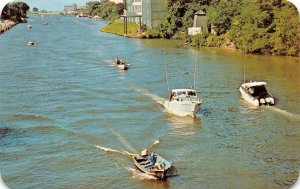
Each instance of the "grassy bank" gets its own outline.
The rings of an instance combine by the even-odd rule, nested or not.
[[[139,32],[139,25],[138,25],[134,23],[129,23],[128,21],[128,32],[126,36],[124,33],[124,23],[119,20],[108,24],[108,25],[101,28],[100,31],[108,33],[110,33],[123,36],[132,37],[142,37],[140,33]]]

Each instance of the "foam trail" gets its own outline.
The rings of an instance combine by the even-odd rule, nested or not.
[[[144,89],[135,89],[135,91],[149,97],[155,101],[156,102],[162,105],[164,104],[162,103],[166,100],[165,99],[155,94],[150,93],[148,90]]]
[[[153,144],[149,147],[149,149],[153,148],[161,142],[157,139],[156,139]]]
[[[285,110],[283,110],[273,106],[265,106],[268,108],[276,112],[289,117],[292,118],[300,120],[300,115],[294,114]]]
[[[125,146],[128,150],[133,151],[138,151],[138,150],[134,148],[131,144],[129,144],[127,140],[124,138],[118,133],[113,130],[111,130],[112,134]]]
[[[154,176],[144,173],[143,173],[136,169],[130,168],[124,168],[126,169],[132,174],[132,178],[134,179],[147,180],[156,180],[158,179]]]
[[[113,63],[113,60],[111,59],[107,59],[109,60],[104,60],[104,62],[109,63]]]
[[[106,152],[110,152],[119,153],[124,155],[133,156],[137,155],[138,154],[134,154],[127,151],[120,151],[115,149],[103,147],[98,145],[95,145],[94,147],[102,150]]]

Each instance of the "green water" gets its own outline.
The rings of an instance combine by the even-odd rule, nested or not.
[[[3,180],[11,188],[184,188],[289,188],[297,179],[300,166],[300,62],[297,58],[244,55],[247,80],[263,80],[268,82],[268,89],[278,99],[275,107],[253,108],[241,99],[238,89],[243,79],[242,55],[237,52],[210,48],[203,48],[197,52],[193,49],[183,48],[181,43],[175,41],[130,39],[99,32],[99,27],[106,25],[106,21],[94,21],[72,17],[50,16],[43,18],[33,15],[28,22],[34,26],[30,30],[26,24],[21,24],[0,36],[0,109],[1,127],[9,127],[13,132],[0,140],[0,169]],[[167,64],[171,88],[190,87],[193,83],[193,65],[197,56],[197,87],[204,102],[196,119],[176,117],[167,113],[155,100],[167,97],[167,88],[164,75],[164,57]],[[160,142],[154,149],[158,153],[173,163],[180,172],[179,176],[171,178],[164,182],[151,179],[136,171],[130,157],[117,153],[101,151],[95,145],[135,153],[152,144],[157,138]],[[120,72],[111,65],[112,58],[119,56],[132,65],[128,72]],[[28,40],[36,40],[38,45],[30,47],[26,45]],[[161,53],[164,47],[166,56]],[[46,21],[47,26],[41,24]]]

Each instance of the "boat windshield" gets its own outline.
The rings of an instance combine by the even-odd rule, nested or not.
[[[195,91],[188,91],[188,96],[197,96]]]
[[[256,87],[252,87],[248,89],[253,91],[250,92],[251,95],[257,97],[261,98],[265,98],[269,96],[269,94],[266,89],[265,86],[254,86]]]
[[[177,91],[177,96],[180,97],[186,97],[186,91],[179,91],[178,93]]]

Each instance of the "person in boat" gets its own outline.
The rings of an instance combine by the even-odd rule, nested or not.
[[[120,64],[120,60],[117,56],[115,59],[116,64]]]
[[[148,150],[146,148],[142,150],[141,153],[141,157],[142,157],[146,160],[147,160]]]
[[[155,165],[157,157],[157,156],[153,151],[150,156],[149,154],[147,157],[147,160],[145,164],[145,168],[147,168]]]

